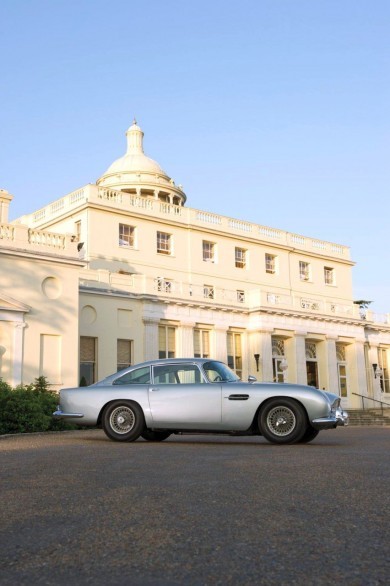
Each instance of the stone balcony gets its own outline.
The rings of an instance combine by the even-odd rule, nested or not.
[[[71,234],[61,234],[48,231],[30,228],[27,225],[2,223],[0,226],[0,248],[11,250],[22,250],[26,252],[34,252],[44,254],[54,254],[72,257],[78,260],[79,258],[77,248],[77,244]]]
[[[234,290],[215,286],[210,286],[171,279],[155,278],[142,274],[123,274],[101,269],[93,270],[83,268],[80,272],[80,284],[85,290],[92,289],[99,289],[111,292],[146,296],[150,296],[164,302],[211,307],[217,307],[224,310],[246,312],[261,310],[273,313],[281,313],[302,315],[307,314],[322,320],[342,319],[367,324],[376,322],[390,325],[390,314],[378,316],[372,312],[367,311],[363,319],[359,307],[352,303],[348,304],[340,304],[330,299],[318,298],[309,298],[299,293],[280,295],[266,289]]]

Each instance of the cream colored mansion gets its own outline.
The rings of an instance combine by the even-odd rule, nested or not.
[[[97,380],[129,364],[160,357],[210,356],[227,362],[244,380],[251,373],[260,380],[304,383],[341,393],[345,407],[361,407],[361,396],[390,402],[389,372],[390,316],[376,316],[353,303],[351,258],[348,247],[188,207],[183,190],[143,150],[143,132],[135,122],[127,132],[127,154],[115,161],[95,184],[89,184],[10,224],[7,218],[12,197],[6,190],[0,190],[0,377],[13,385],[32,382],[36,376],[44,375],[55,388]]]

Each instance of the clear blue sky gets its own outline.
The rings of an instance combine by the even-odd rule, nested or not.
[[[0,111],[0,186],[14,195],[10,211],[11,219],[39,208],[81,186],[95,181],[115,159],[125,153],[125,133],[135,115],[145,134],[145,153],[159,162],[168,174],[184,186],[190,206],[350,246],[354,262],[354,298],[374,300],[373,310],[390,313],[389,231],[390,151],[390,2],[386,0],[200,0],[151,0],[142,3],[129,0],[1,0],[0,11],[1,106]]]

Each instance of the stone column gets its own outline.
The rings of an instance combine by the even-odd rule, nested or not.
[[[377,401],[382,401],[382,396],[380,382],[380,377],[375,377],[374,372],[372,365],[376,363],[379,369],[378,350],[378,343],[373,343],[370,339],[369,360],[368,373],[368,377],[372,377],[373,385],[373,398]],[[374,403],[373,407],[380,407],[379,403]]]
[[[357,387],[356,392],[362,395],[366,396],[370,395],[369,389],[373,387],[371,385],[372,379],[369,383],[368,376],[373,377],[373,372],[366,372],[365,349],[365,344],[364,340],[356,340],[354,346],[355,346],[356,368],[356,375]],[[361,399],[359,397],[359,402]]]
[[[261,367],[261,380],[264,381],[269,382],[273,381],[273,375],[272,352],[272,339],[271,334],[273,330],[260,330],[261,338],[261,355],[260,359]]]
[[[210,353],[213,357],[214,355],[216,359],[221,361],[225,363],[227,362],[227,328],[221,327],[216,327],[214,331],[214,352]]]
[[[143,318],[144,328],[144,360],[150,360],[157,359],[159,355],[158,352],[158,330],[159,320],[154,318]]]
[[[306,349],[305,345],[307,332],[295,332],[295,349],[296,371],[296,380],[297,384],[302,384],[307,385],[306,357]]]
[[[338,373],[337,361],[336,346],[336,338],[327,335],[326,339],[327,361],[327,390],[336,394],[339,394]]]
[[[247,360],[249,374],[255,376],[259,381],[261,376],[261,354],[262,350],[261,341],[261,336],[260,332],[256,331],[248,330],[248,362]],[[255,355],[259,356],[258,361],[258,365],[256,362]]]
[[[12,201],[13,197],[8,191],[4,189],[0,189],[0,223],[7,224],[8,222],[8,215],[10,202]]]

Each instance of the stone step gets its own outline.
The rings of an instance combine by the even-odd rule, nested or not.
[[[383,415],[380,410],[374,409],[367,410],[357,409],[348,409],[349,417],[349,425],[354,426],[354,425],[375,426],[390,426],[390,410],[385,410]]]

